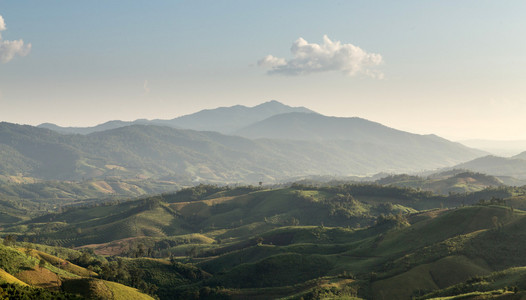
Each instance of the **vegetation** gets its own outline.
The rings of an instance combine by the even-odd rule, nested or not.
[[[52,293],[60,293],[57,297],[128,298],[147,299],[148,295],[165,299],[202,299],[259,298],[319,299],[328,298],[351,299],[401,299],[457,296],[462,295],[505,295],[526,290],[520,279],[524,270],[515,266],[526,266],[526,261],[520,253],[526,248],[526,213],[510,205],[518,206],[524,196],[524,188],[500,186],[471,193],[453,193],[445,195],[393,185],[343,183],[314,185],[298,184],[274,189],[204,185],[136,200],[70,208],[6,226],[2,229],[4,242],[0,246],[0,268],[6,272],[0,277],[7,285],[27,285],[27,292],[44,286]]]

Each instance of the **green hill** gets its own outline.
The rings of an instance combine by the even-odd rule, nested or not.
[[[526,266],[526,261],[520,253],[526,249],[526,213],[510,206],[524,202],[524,189],[508,187],[486,189],[475,193],[442,195],[406,188],[373,184],[347,184],[317,187],[295,184],[287,188],[271,189],[202,185],[167,194],[119,203],[69,208],[60,213],[49,214],[5,227],[2,232],[16,235],[17,239],[70,247],[75,246],[78,250],[47,246],[28,251],[2,246],[5,252],[0,254],[0,268],[33,286],[71,286],[84,295],[96,290],[102,298],[111,290],[111,280],[158,296],[162,299],[255,298],[323,299],[333,297],[373,299],[408,299],[432,293],[453,295],[449,288],[517,266]],[[490,291],[461,288],[456,294]],[[125,294],[134,290],[114,285]],[[38,267],[40,259],[45,260],[45,271]],[[491,290],[499,290],[502,286],[494,285]]]
[[[454,170],[433,174],[426,177],[414,176],[404,174],[398,175],[392,175],[376,180],[376,183],[383,185],[391,185],[403,187],[408,187],[421,189],[439,194],[460,193],[464,193],[480,191],[490,187],[497,187],[504,186],[503,181],[496,177],[480,173],[478,173],[462,170]]]

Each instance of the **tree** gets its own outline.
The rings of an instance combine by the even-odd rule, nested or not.
[[[8,234],[10,235],[6,235],[4,238],[3,244],[7,246],[11,246],[15,245],[16,241],[16,236],[12,235]]]
[[[198,252],[198,250],[196,246],[191,247],[187,252],[187,255],[192,258],[197,256]]]
[[[39,261],[39,266],[41,270],[42,273],[42,270],[45,266],[46,265],[46,261],[45,260],[41,258]]]

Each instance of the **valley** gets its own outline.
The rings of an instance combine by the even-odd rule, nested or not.
[[[0,300],[216,300],[526,300],[526,39],[526,1],[231,1],[0,1]]]
[[[253,107],[233,106],[204,111],[171,120],[114,121],[89,128],[65,128],[45,124],[38,127],[0,122],[0,234],[2,238],[0,266],[0,292],[10,297],[36,297],[54,299],[428,299],[443,297],[450,299],[518,299],[526,295],[526,288],[520,279],[526,262],[521,256],[526,222],[526,182],[522,172],[523,154],[504,159],[431,135],[419,135],[393,129],[364,119],[327,117],[302,107],[296,108],[272,101]]]
[[[70,261],[47,270],[59,276],[63,293],[78,292],[81,286],[110,286],[105,279],[134,287],[163,299],[197,298],[258,298],[317,299],[325,297],[353,297],[365,299],[406,299],[417,296],[427,300],[428,295],[454,295],[474,292],[507,295],[514,289],[520,296],[522,288],[515,267],[526,264],[519,252],[526,219],[526,213],[519,209],[526,191],[522,188],[487,188],[475,193],[440,195],[407,188],[366,184],[321,185],[317,187],[311,185],[293,184],[288,187],[268,189],[250,186],[233,188],[204,185],[136,200],[74,207],[3,227],[4,250],[21,258],[2,261],[2,269],[22,281],[26,278],[15,271],[26,265],[35,265],[33,251],[53,266],[53,261]],[[65,266],[95,273],[72,276]],[[107,266],[123,266],[123,276]],[[136,268],[140,268],[140,280],[131,280]],[[457,270],[452,278],[447,270],[453,267]],[[468,284],[474,278],[485,285]],[[100,298],[106,288],[96,289]]]

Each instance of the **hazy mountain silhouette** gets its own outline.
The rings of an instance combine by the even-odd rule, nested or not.
[[[496,176],[510,176],[524,179],[526,176],[526,153],[524,152],[520,154],[513,157],[509,158],[500,157],[491,155],[478,158],[455,166],[455,168],[461,168]]]
[[[111,121],[92,127],[62,127],[49,123],[40,124],[38,127],[45,128],[62,133],[87,134],[126,126],[139,124],[144,125],[159,125],[172,127],[205,131],[214,131],[227,134],[231,133],[250,124],[263,120],[274,115],[292,112],[304,112],[315,113],[304,107],[291,107],[274,100],[252,107],[248,107],[239,105],[228,107],[221,107],[213,109],[206,109],[192,114],[186,115],[169,120],[160,120],[162,119],[151,120],[141,119],[133,121]]]
[[[0,122],[0,160],[3,174],[21,174],[46,179],[77,179],[107,176],[134,177],[150,177],[169,176],[200,181],[229,182],[241,181],[252,182],[284,179],[294,176],[317,175],[360,175],[377,173],[381,171],[396,172],[407,172],[447,167],[479,156],[481,152],[432,136],[422,136],[399,132],[400,136],[409,136],[398,143],[377,143],[385,137],[374,136],[372,130],[369,141],[337,140],[311,141],[268,139],[254,140],[212,132],[176,129],[164,126],[136,125],[83,135],[63,135],[47,129]]]

